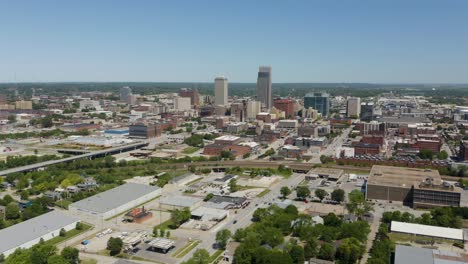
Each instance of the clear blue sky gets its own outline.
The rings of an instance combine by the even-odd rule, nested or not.
[[[273,82],[355,82],[468,83],[468,0],[343,0],[265,1],[255,0],[207,1],[201,0],[131,1],[105,0],[49,1],[0,0],[0,82],[27,81],[172,81],[195,82],[212,81],[216,75],[223,74],[233,82],[255,82],[258,66],[264,64],[273,66]]]

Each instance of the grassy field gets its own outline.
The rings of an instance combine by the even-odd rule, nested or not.
[[[172,226],[173,223],[171,219],[168,220],[154,227],[156,229],[165,229],[163,230],[171,229],[170,226]]]
[[[217,250],[217,251],[210,256],[209,263],[212,263],[221,258],[222,253],[223,255],[224,250],[220,249]]]
[[[265,190],[258,194],[257,197],[262,197],[269,193],[270,191],[270,189],[265,189]]]
[[[73,229],[67,232],[65,236],[58,236],[44,242],[47,244],[54,245],[56,245],[64,241],[83,233],[92,228],[92,226],[88,224],[84,223],[82,223],[82,227],[83,227],[81,230]]]
[[[199,148],[195,147],[190,147],[192,146],[185,148],[182,152],[185,154],[191,154],[199,150]]]

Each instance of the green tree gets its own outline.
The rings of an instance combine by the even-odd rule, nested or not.
[[[234,178],[230,180],[228,184],[230,191],[231,192],[236,192],[239,188],[237,184],[237,180]]]
[[[66,247],[62,249],[61,256],[70,264],[76,264],[80,263],[79,254],[79,253],[78,249],[70,247]]]
[[[110,252],[110,256],[114,256],[120,253],[122,249],[123,245],[123,241],[119,238],[110,237],[107,243],[107,248]]]
[[[304,246],[304,253],[305,259],[309,259],[313,257],[317,256],[317,245],[318,247],[317,241],[313,238],[312,238],[308,240]]]
[[[305,260],[305,254],[304,250],[301,246],[297,245],[293,245],[289,251],[289,254],[295,264],[303,264]]]
[[[443,150],[437,154],[437,158],[440,160],[444,160],[448,158],[448,153],[444,150]]]
[[[194,253],[192,257],[187,261],[182,263],[185,264],[206,264],[210,263],[210,255],[207,250],[203,249],[197,249]]]
[[[431,160],[433,159],[434,153],[430,150],[425,149],[421,149],[419,152],[419,157],[422,159],[426,159]]]
[[[359,218],[363,218],[361,217],[373,210],[372,206],[366,201],[364,195],[361,191],[357,190],[352,190],[348,195],[349,203],[346,204],[346,208],[347,208],[349,212],[354,214]]]
[[[212,193],[210,193],[206,195],[204,199],[205,202],[211,200],[214,196],[214,194]]]
[[[61,230],[60,228],[59,235],[59,236],[64,237],[66,236],[66,232],[64,228],[62,228]]]
[[[354,238],[347,238],[342,240],[342,242],[338,248],[336,254],[336,258],[338,263],[348,264],[352,264],[356,263],[359,259],[361,259],[365,251],[365,246],[358,240]]]
[[[6,264],[31,264],[31,250],[24,249],[20,248],[18,248],[11,254],[6,258],[5,263]]]
[[[318,253],[318,258],[325,260],[334,260],[335,253],[335,249],[333,245],[329,243],[324,243],[320,248],[319,252]]]
[[[328,193],[324,190],[319,188],[315,190],[315,196],[317,196],[321,201],[325,198]]]
[[[83,228],[83,224],[81,222],[77,222],[75,228],[77,230],[82,230]]]
[[[9,220],[12,220],[20,218],[20,209],[17,203],[16,202],[12,202],[8,204],[5,209],[5,218]]]
[[[17,121],[16,116],[17,115],[9,115],[8,118],[7,117],[9,123],[11,124],[16,122]]]
[[[173,224],[173,228],[177,228],[178,227],[183,223],[189,220],[191,215],[191,213],[189,208],[185,208],[181,210],[177,209],[172,211],[171,214],[171,220]]]
[[[31,248],[31,263],[38,264],[47,264],[48,258],[56,254],[57,248],[53,245],[43,243],[39,242],[41,243],[37,244]]]
[[[345,193],[343,189],[335,189],[331,194],[331,199],[335,201],[340,203],[344,201],[345,195]]]
[[[298,198],[299,199],[304,200],[308,197],[310,196],[310,189],[306,186],[298,186],[296,190],[296,194]]]
[[[283,186],[280,190],[281,196],[282,194],[283,199],[286,199],[288,195],[289,196],[291,194],[291,190],[286,186]]]
[[[50,256],[47,260],[47,264],[69,264],[69,262],[64,258],[60,255],[52,255],[54,256]]]
[[[226,229],[222,229],[216,233],[216,240],[218,245],[223,249],[225,249],[229,239],[230,239],[232,235],[230,230]]]

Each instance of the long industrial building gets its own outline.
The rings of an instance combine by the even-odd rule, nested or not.
[[[41,238],[46,241],[58,236],[62,227],[65,231],[69,231],[75,228],[77,223],[81,221],[77,218],[68,216],[57,211],[54,211],[47,213],[9,227],[2,230],[0,230],[0,254],[2,254],[6,257],[14,252],[17,248],[22,248],[26,249],[31,247],[40,242]]]
[[[127,183],[125,184],[74,203],[69,206],[69,211],[80,216],[94,217],[97,219],[106,219],[115,216],[161,195],[162,190],[158,187],[134,183]]]
[[[398,201],[415,208],[429,208],[443,206],[453,206],[457,207],[460,205],[461,189],[442,180],[437,170],[425,169],[407,168],[388,166],[383,166],[375,165],[372,168],[366,184],[366,199],[372,199],[394,201]]]

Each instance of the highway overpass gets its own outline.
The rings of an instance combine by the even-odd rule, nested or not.
[[[108,155],[116,154],[133,150],[141,148],[147,146],[149,142],[138,142],[136,143],[130,144],[111,148],[92,152],[79,155],[61,159],[42,162],[24,166],[8,169],[0,171],[0,176],[4,176],[10,174],[19,172],[32,171],[45,167],[56,164],[64,162],[68,162],[76,160],[85,158],[89,159],[107,156]]]

